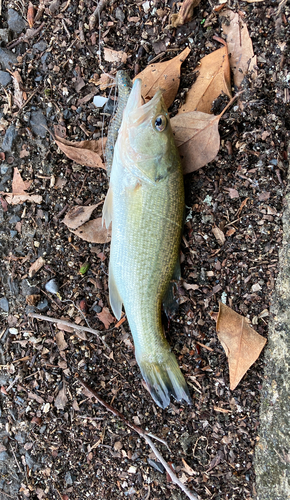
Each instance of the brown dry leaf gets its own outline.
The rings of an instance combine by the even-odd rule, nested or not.
[[[88,206],[76,206],[71,209],[66,215],[62,222],[70,229],[74,230],[89,220],[94,209],[98,207],[99,205],[103,203],[103,201],[94,205]]]
[[[27,181],[23,181],[20,173],[17,167],[15,167],[13,176],[12,185],[12,193],[7,193],[1,192],[0,194],[5,195],[5,199],[8,204],[15,205],[20,204],[26,201],[34,202],[38,204],[42,203],[42,196],[38,195],[28,194],[24,192],[31,186],[33,180]]]
[[[45,263],[45,261],[43,257],[39,257],[31,266],[29,269],[29,277],[31,278],[42,268]]]
[[[63,379],[63,385],[54,401],[54,404],[58,410],[64,410],[66,404],[68,400],[67,395],[66,397],[66,392],[65,383]]]
[[[235,86],[239,88],[246,74],[250,71],[252,78],[256,79],[257,73],[256,69],[257,63],[257,59],[253,51],[253,45],[247,27],[239,13],[236,13],[230,10],[222,10],[222,16],[228,18],[230,25],[223,23],[222,28],[227,37],[227,45],[230,56],[230,65],[233,72]]]
[[[119,64],[122,63],[126,63],[128,55],[123,51],[117,51],[110,48],[104,48],[104,60],[108,62],[115,62]]]
[[[191,476],[195,474],[195,471],[188,465],[186,461],[182,458],[182,463],[183,461],[184,468],[183,470],[188,474]]]
[[[106,227],[102,225],[102,218],[98,218],[90,221],[84,224],[74,231],[72,231],[75,235],[88,242],[93,243],[108,243],[111,239],[111,228],[107,229]]]
[[[237,190],[234,188],[224,188],[224,190],[228,191],[229,195],[231,199],[239,198],[239,194]]]
[[[99,167],[105,169],[105,166],[101,158],[104,150],[106,139],[91,140],[87,140],[78,142],[70,142],[65,139],[55,135],[55,140],[59,148],[65,153],[67,157],[79,164],[83,166],[94,167],[92,168]]]
[[[108,329],[110,325],[110,324],[114,322],[114,318],[107,307],[103,307],[102,311],[99,313],[97,313],[97,316],[99,319],[104,325],[106,329]]]
[[[223,232],[220,228],[216,227],[215,226],[212,230],[213,233],[218,243],[222,246],[225,242],[225,236]]]
[[[27,13],[27,21],[29,25],[30,28],[32,28],[34,24],[34,4],[33,6],[32,2],[29,2]]]
[[[216,116],[196,111],[186,113],[178,114],[171,119],[171,123],[177,146],[181,157],[184,174],[192,172],[201,168],[215,158],[219,150],[220,144],[220,138],[218,130],[218,126],[220,115]]]
[[[200,0],[184,0],[178,13],[171,16],[171,26],[175,28],[191,21],[193,14],[194,8],[198,6],[200,2]]]
[[[90,83],[92,83],[95,85],[100,87],[100,90],[104,90],[108,88],[109,87],[110,88],[115,85],[114,82],[114,77],[109,77],[111,76],[106,73],[102,73],[100,77],[97,74],[95,75],[90,79]]]
[[[191,50],[187,47],[186,49],[173,59],[160,63],[152,64],[148,66],[140,73],[136,77],[142,79],[142,91],[141,91],[143,98],[147,101],[153,97],[158,89],[164,90],[163,96],[166,106],[169,107],[174,100],[179,86],[180,78],[180,69],[181,65],[189,54]]]
[[[13,178],[12,183],[12,194],[15,195],[20,195],[24,194],[26,195],[25,191],[30,187],[33,181],[32,180],[28,181],[23,181],[23,180],[19,171],[17,167],[15,167],[14,170]]]
[[[64,332],[62,331],[58,331],[55,336],[55,340],[59,350],[61,351],[65,350],[68,346],[67,342],[65,340],[64,336]]]
[[[210,114],[213,102],[222,92],[231,98],[230,66],[227,47],[225,46],[207,55],[201,59],[200,64],[196,69],[199,73],[198,78],[189,91],[186,96],[185,105],[180,109],[178,114],[191,111],[199,111]]]
[[[220,341],[228,358],[230,382],[230,389],[234,390],[251,365],[257,360],[262,350],[266,343],[266,339],[260,335],[248,325],[244,317],[237,313],[227,306],[220,302],[219,307],[219,312],[216,325],[216,330]]]
[[[27,99],[26,91],[25,93],[22,89],[23,85],[22,78],[21,78],[20,74],[17,70],[13,72],[10,72],[13,79],[14,90],[14,94],[13,98],[14,102],[18,107],[20,109],[23,107],[24,103]]]

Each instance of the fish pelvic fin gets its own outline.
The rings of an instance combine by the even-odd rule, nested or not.
[[[139,357],[136,351],[136,359],[141,371],[144,380],[153,399],[158,406],[164,409],[169,405],[171,395],[179,402],[183,401],[191,405],[192,403],[188,388],[185,380],[181,372],[174,354],[169,349],[167,350],[163,360],[161,354],[156,360],[143,357]]]
[[[104,225],[105,223],[106,228],[109,228],[111,221],[112,223],[113,213],[113,191],[111,187],[110,186],[106,196],[103,208],[102,221],[102,225]]]

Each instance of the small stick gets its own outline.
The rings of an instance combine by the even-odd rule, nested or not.
[[[99,396],[97,392],[92,389],[88,384],[78,377],[78,380],[82,386],[86,389],[86,396],[94,398],[109,411],[114,415],[122,420],[125,424],[136,432],[142,437],[143,437],[152,450],[156,457],[160,462],[163,466],[169,475],[173,483],[174,483],[180,487],[188,497],[191,500],[198,500],[199,497],[193,493],[180,481],[176,475],[171,469],[165,460],[159,452],[150,438],[150,437],[156,439],[164,444],[168,447],[165,441],[158,437],[152,434],[145,431],[139,426],[133,424],[128,420],[117,410],[107,403]]]
[[[108,1],[109,0],[100,0],[99,3],[91,16],[90,15],[89,22],[89,26],[90,30],[93,30],[95,26],[98,19],[100,19],[100,15],[105,6]]]
[[[27,315],[30,317],[44,321],[60,324],[75,329],[73,330],[84,331],[90,333],[97,336],[103,343],[107,349],[111,350],[110,349],[108,345],[100,335],[102,332],[91,328],[79,325],[69,322],[65,320],[55,318],[38,314],[32,312]]]

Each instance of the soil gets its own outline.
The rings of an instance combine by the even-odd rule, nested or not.
[[[168,28],[169,15],[178,9],[173,2],[107,2],[95,29],[89,30],[89,19],[96,6],[94,1],[48,2],[30,37],[24,22],[29,2],[12,2],[2,7],[0,60],[4,71],[7,57],[21,75],[27,99],[23,107],[17,105],[12,82],[1,85],[0,96],[1,156],[0,205],[0,306],[1,406],[0,429],[0,499],[54,499],[118,498],[183,500],[187,496],[171,482],[147,444],[120,420],[84,394],[77,376],[87,381],[104,399],[131,421],[167,441],[170,451],[157,442],[159,450],[185,484],[203,499],[252,499],[256,494],[253,459],[259,424],[260,391],[263,379],[263,355],[255,362],[234,391],[230,391],[226,355],[217,337],[211,311],[217,312],[220,299],[247,318],[261,335],[267,336],[271,299],[279,266],[278,253],[282,240],[282,213],[287,180],[287,151],[289,140],[289,38],[290,8],[283,2],[230,2],[230,8],[243,12],[258,60],[258,79],[244,81],[243,108],[236,103],[220,121],[221,146],[217,158],[204,168],[185,177],[186,201],[186,221],[181,251],[182,277],[179,287],[180,307],[165,329],[189,386],[193,402],[191,407],[173,402],[165,411],[157,407],[144,387],[134,356],[132,340],[127,322],[116,328],[113,323],[107,329],[98,315],[109,307],[107,273],[110,246],[87,243],[71,233],[62,221],[68,210],[77,205],[90,205],[103,200],[108,186],[106,170],[83,167],[66,158],[47,131],[58,125],[66,128],[67,139],[77,141],[105,137],[110,115],[91,103],[95,94],[109,95],[110,89],[101,91],[91,81],[94,74],[114,73],[118,66],[103,59],[103,47],[124,51],[128,57],[122,67],[133,77],[151,61],[171,58],[188,46],[192,49],[182,68],[179,92],[169,112],[175,114],[196,76],[193,71],[201,57],[220,46],[213,36],[222,36],[220,15],[213,13],[214,4],[203,1],[195,10],[192,21],[176,29]],[[19,169],[24,180],[34,180],[28,192],[42,196],[41,203],[6,204],[4,194],[10,192],[14,167]],[[34,312],[92,327],[99,332],[106,345],[95,335],[65,331],[57,328],[56,324],[30,319],[28,313]],[[30,267],[41,256],[46,264],[32,277],[28,276]],[[218,226],[225,234],[225,243],[221,246],[211,230]],[[53,278],[57,281],[58,292],[44,287]],[[231,199],[229,188],[237,190],[238,196]],[[80,269],[89,262],[89,269],[83,275]],[[94,211],[94,216],[101,215],[102,205]]]

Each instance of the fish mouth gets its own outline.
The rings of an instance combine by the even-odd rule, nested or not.
[[[138,125],[147,120],[152,114],[153,109],[156,108],[162,96],[162,90],[158,89],[153,98],[145,104],[141,92],[142,84],[142,80],[138,78],[133,84],[131,92],[128,99],[125,112],[132,125]]]

